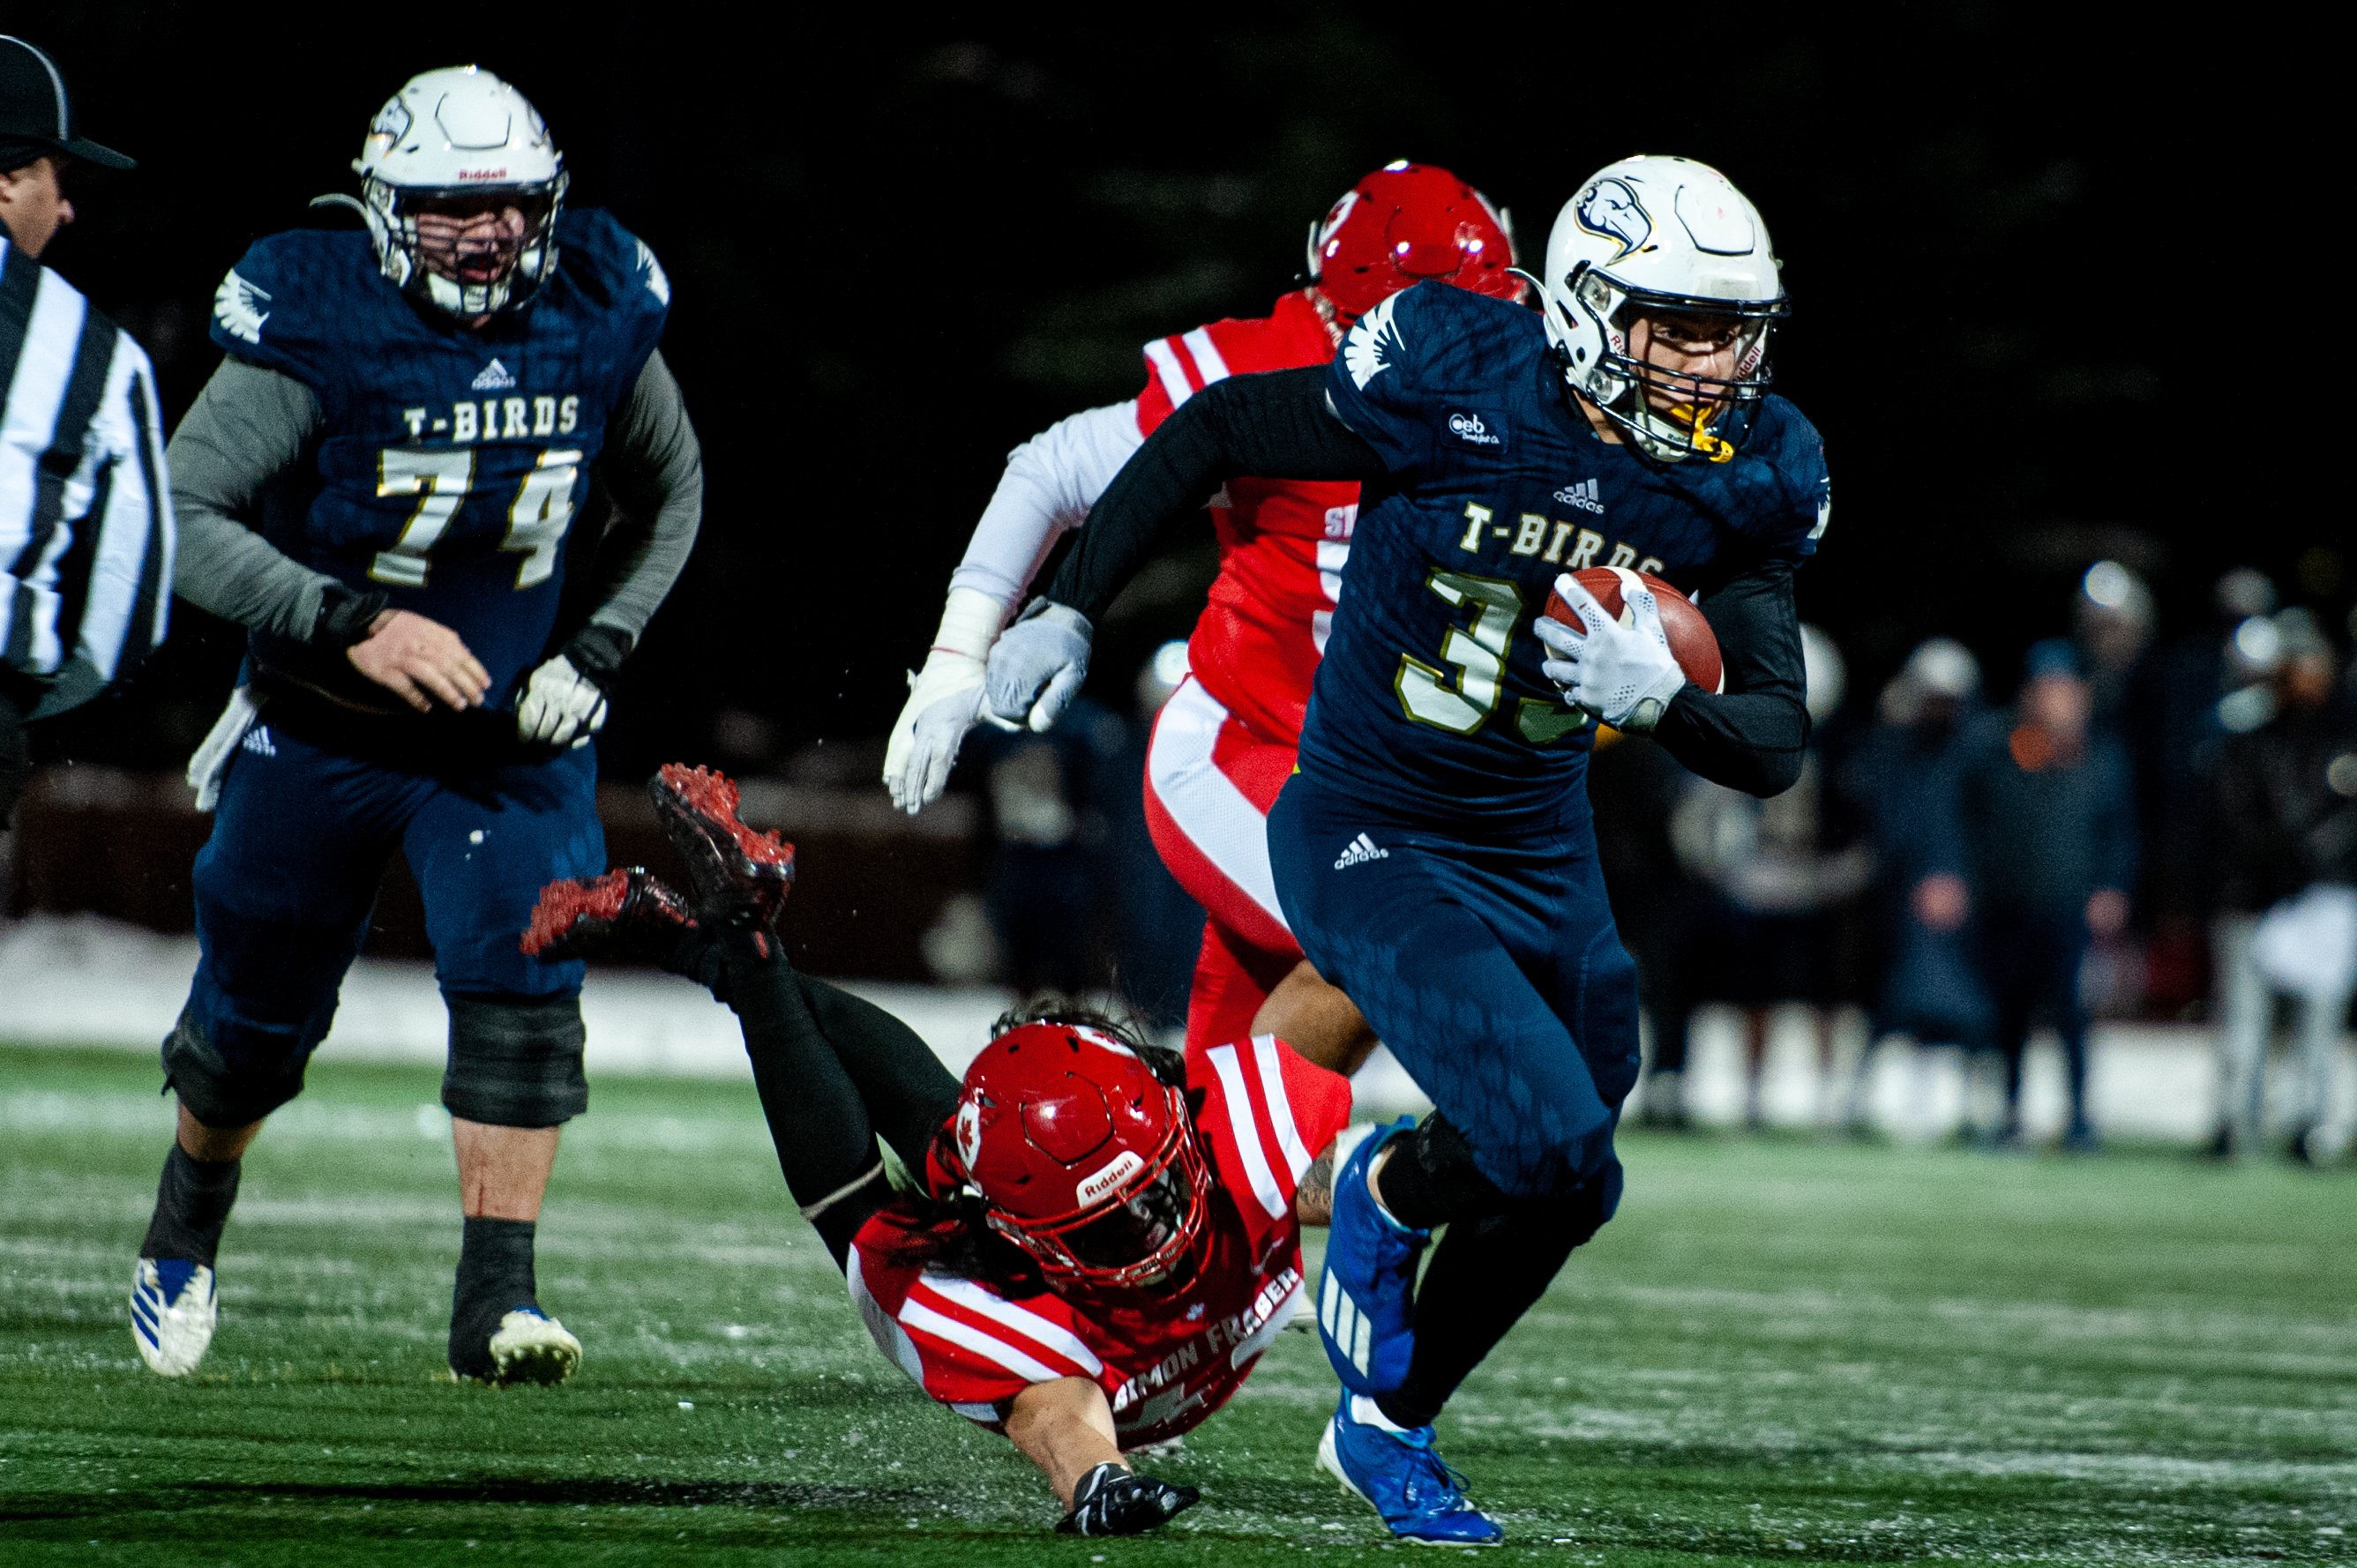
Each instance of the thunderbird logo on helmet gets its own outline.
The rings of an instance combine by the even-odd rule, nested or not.
[[[371,125],[367,139],[368,146],[379,158],[406,135],[413,123],[412,113],[396,96],[383,105]]]
[[[1652,223],[1631,185],[1615,177],[1597,180],[1579,199],[1576,211],[1579,224],[1587,231],[1616,241],[1620,249],[1604,263],[1609,266],[1638,250],[1652,236]]]

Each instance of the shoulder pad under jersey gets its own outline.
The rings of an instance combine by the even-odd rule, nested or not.
[[[214,342],[233,357],[287,373],[317,387],[337,361],[339,345],[364,329],[378,312],[401,305],[396,290],[382,277],[366,235],[357,231],[300,230],[267,236],[254,242],[225,276],[216,291],[210,330]]]
[[[567,209],[560,215],[555,236],[560,249],[559,270],[595,305],[649,314],[659,319],[667,312],[672,298],[669,278],[650,247],[602,209]]]
[[[1544,328],[1528,309],[1445,285],[1427,282],[1385,298],[1348,331],[1329,378],[1329,398],[1346,424],[1377,449],[1394,471],[1412,467],[1427,452],[1440,404],[1471,397],[1494,396],[1499,389],[1518,378],[1523,357],[1544,349]]]
[[[1737,459],[1726,467],[1733,495],[1727,515],[1737,532],[1774,552],[1801,560],[1814,553],[1830,519],[1830,481],[1821,434],[1792,402],[1772,393],[1764,399]],[[1695,466],[1706,473],[1718,466]]]

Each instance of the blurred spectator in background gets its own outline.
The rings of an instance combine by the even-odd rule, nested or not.
[[[1983,1047],[1990,1039],[1991,1010],[1964,940],[1970,893],[1954,867],[1956,778],[1964,739],[1976,716],[1981,669],[1972,653],[1953,639],[1934,638],[1918,646],[1879,697],[1877,723],[1842,768],[1840,790],[1860,824],[1875,866],[1869,898],[1878,940],[1867,959],[1874,991],[1867,1040],[1853,1075],[1846,1120],[1855,1131],[1865,1122],[1864,1097],[1876,1043],[1902,1036],[1921,1046]]]
[[[1648,1056],[1637,1115],[1641,1126],[1680,1131],[1690,1125],[1684,1079],[1693,1005],[1688,970],[1702,892],[1684,871],[1672,844],[1672,811],[1686,790],[1699,782],[1658,745],[1625,742],[1609,729],[1599,734],[1587,778],[1602,872],[1620,938],[1637,963],[1641,1003],[1648,1030]]]
[[[2212,965],[2205,952],[2212,861],[2207,841],[2212,809],[2209,775],[2203,765],[2223,731],[2221,699],[2266,678],[2237,643],[2262,645],[2272,641],[2272,629],[2238,636],[2244,628],[2264,625],[2277,605],[2276,587],[2263,574],[2245,566],[2223,573],[2212,588],[2210,618],[2164,647],[2155,659],[2154,702],[2141,718],[2131,757],[2137,771],[2138,804],[2153,815],[2144,836],[2151,860],[2143,879],[2150,939],[2145,968],[2147,1002],[2166,1013],[2189,1013],[2210,991]]]
[[[1156,717],[1189,672],[1187,642],[1173,639],[1157,648],[1141,665],[1134,684],[1135,710],[1116,748],[1103,753],[1092,791],[1103,803],[1108,835],[1106,867],[1113,908],[1113,977],[1132,1015],[1157,1032],[1184,1031],[1194,966],[1204,938],[1204,913],[1164,865],[1147,827],[1144,794],[1137,781],[1145,776],[1146,753]]]
[[[2155,606],[2149,590],[2138,575],[2116,561],[2101,560],[2087,568],[2073,603],[2074,631],[2089,685],[2092,730],[2124,737],[2137,726],[2142,716],[2139,690],[2152,644]]]
[[[1746,1071],[1745,1122],[1754,1129],[1765,1124],[1762,1091],[1769,1025],[1777,1004],[1807,1004],[1823,1085],[1833,1083],[1835,1006],[1844,999],[1836,961],[1837,916],[1863,892],[1871,874],[1871,859],[1840,799],[1827,788],[1827,755],[1841,741],[1835,723],[1844,694],[1846,668],[1835,645],[1820,628],[1803,624],[1802,630],[1811,737],[1799,779],[1792,788],[1767,800],[1695,779],[1684,793],[1672,822],[1673,843],[1686,873],[1716,894],[1703,994],[1740,1006]]]
[[[2137,822],[2139,877],[2158,876],[2158,796],[2169,760],[2161,755],[2164,695],[2154,642],[2155,607],[2152,593],[2138,575],[2116,560],[2096,560],[2083,575],[2072,606],[2073,634],[2089,685],[2092,733],[2116,741],[2127,757]],[[2132,928],[2094,949],[2083,982],[2087,1006],[2096,1016],[2127,1016],[2141,1012],[2147,991],[2144,932]]]
[[[2013,712],[1982,719],[1965,741],[1957,773],[1958,866],[1968,881],[1977,967],[1995,1010],[1994,1044],[2003,1058],[2005,1117],[1992,1142],[2000,1146],[2019,1143],[2021,1066],[2031,1022],[2042,1013],[2061,1036],[2070,1101],[2065,1148],[2090,1151],[2098,1142],[2086,1106],[2086,1018],[2080,982],[2091,939],[2112,938],[2126,925],[2136,853],[2128,763],[2117,742],[2091,730],[2092,695],[2072,644],[2056,638],[2033,646],[2025,660],[2025,682]]]
[[[1077,699],[1046,735],[977,728],[965,742],[968,765],[978,768],[995,842],[983,908],[991,934],[984,944],[994,977],[1021,992],[1115,993],[1125,1012],[1157,1030],[1184,1027],[1190,976],[1203,934],[1203,913],[1164,867],[1146,828],[1139,780],[1155,717],[1187,672],[1185,643],[1175,641],[1157,648],[1144,662],[1134,683],[1135,713],[1127,716],[1089,698]],[[971,931],[942,932],[970,941]]]
[[[2305,1069],[2303,1100],[2294,1116],[2289,1152],[2298,1162],[2314,1162],[2318,1133],[2330,1108],[2337,1055],[2357,972],[2357,723],[2339,682],[2335,650],[2311,617],[2295,608],[2264,621],[2248,619],[2245,656],[2263,652],[2274,667],[2271,680],[2231,693],[2222,725],[2228,731],[2212,752],[2212,820],[2219,1108],[2212,1154],[2223,1156],[2255,1146],[2265,1131],[2265,1071],[2275,995],[2289,998]]]
[[[1074,995],[1103,985],[1110,943],[1100,889],[1098,853],[1107,838],[1103,816],[1092,810],[1089,786],[1121,743],[1126,728],[1118,715],[1087,698],[1075,701],[1049,733],[976,731],[995,843],[985,901],[1005,982],[1022,993],[1048,990]]]

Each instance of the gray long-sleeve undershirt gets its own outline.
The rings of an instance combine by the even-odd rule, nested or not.
[[[174,589],[192,604],[242,625],[304,641],[312,633],[329,577],[290,558],[251,526],[268,482],[301,462],[325,424],[317,397],[307,384],[282,372],[225,358],[172,436],[167,455],[181,532]],[[623,516],[605,540],[596,564],[603,590],[591,623],[619,629],[633,646],[687,562],[700,525],[703,487],[700,448],[676,382],[659,352],[651,356],[628,402],[609,430],[602,472]]]

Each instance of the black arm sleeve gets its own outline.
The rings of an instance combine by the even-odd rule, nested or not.
[[[1248,476],[1294,479],[1367,481],[1383,478],[1387,470],[1372,448],[1340,422],[1327,401],[1324,366],[1226,378],[1190,398],[1159,425],[1097,500],[1044,596],[1095,621],[1155,549],[1168,527],[1200,510],[1227,480]]]
[[[1771,557],[1738,575],[1703,601],[1701,607],[1721,647],[1727,692],[1714,694],[1689,682],[1664,711],[1652,735],[1679,763],[1703,778],[1762,798],[1779,794],[1798,780],[1809,734],[1803,653],[1793,592],[1794,563]]]

